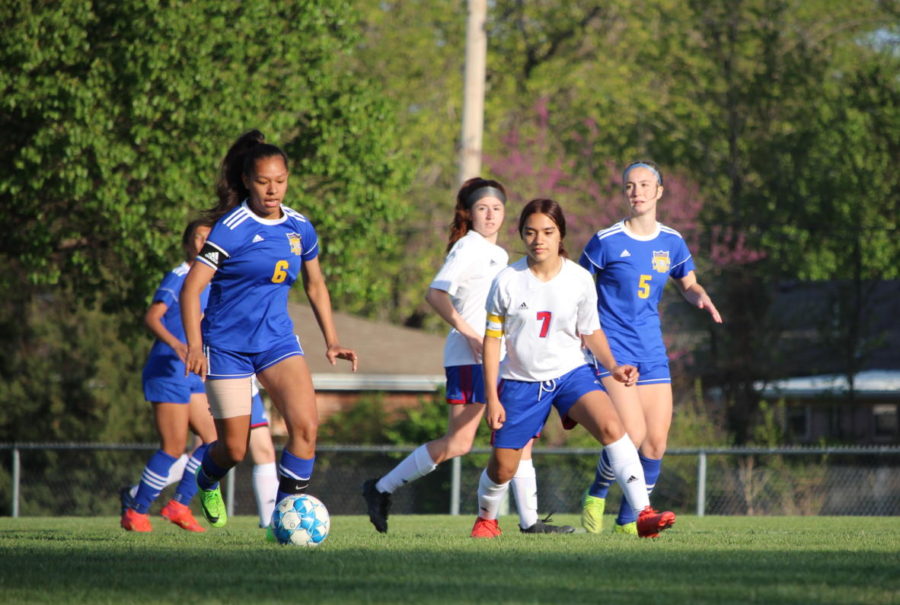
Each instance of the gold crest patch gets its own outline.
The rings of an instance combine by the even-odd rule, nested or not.
[[[653,251],[652,268],[659,273],[669,273],[671,263],[668,249],[663,251]]]
[[[302,247],[301,236],[296,233],[287,233],[286,235],[289,241],[291,253],[298,255],[298,256],[302,254]]]

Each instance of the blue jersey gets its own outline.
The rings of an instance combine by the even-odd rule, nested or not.
[[[244,353],[258,353],[268,350],[285,338],[294,339],[293,323],[287,311],[288,291],[300,274],[302,263],[315,259],[318,254],[318,239],[314,227],[304,216],[282,205],[282,218],[272,220],[261,218],[248,208],[246,201],[227,213],[216,222],[197,260],[215,269],[202,329],[205,344],[223,350]]]
[[[587,244],[579,261],[582,266],[595,275],[600,321],[614,355],[619,362],[643,362],[667,359],[661,332],[658,305],[669,276],[680,279],[694,269],[692,257],[681,235],[676,231],[659,223],[656,233],[650,236],[639,236],[631,232],[623,221],[598,232]]]
[[[187,341],[181,318],[179,298],[181,290],[190,267],[187,263],[183,263],[166,274],[153,296],[152,303],[160,302],[165,304],[167,308],[161,319],[162,325],[174,336],[182,342]],[[152,369],[152,376],[184,376],[185,367],[173,349],[165,343],[156,338],[153,344],[145,367]],[[206,288],[201,294],[201,312],[206,306],[210,288]]]

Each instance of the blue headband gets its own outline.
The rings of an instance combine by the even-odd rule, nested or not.
[[[491,186],[485,186],[477,189],[467,196],[464,203],[467,210],[472,208],[475,203],[481,199],[488,197],[493,197],[499,199],[504,205],[506,201],[506,197],[502,190]]]
[[[662,185],[663,180],[657,168],[649,164],[642,162],[637,162],[632,164],[627,167],[623,174],[623,181],[627,181],[628,175],[632,169],[639,167],[645,168],[652,172],[655,176],[657,180],[659,185]]]

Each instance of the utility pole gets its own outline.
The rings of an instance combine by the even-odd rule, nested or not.
[[[481,166],[482,145],[487,38],[486,26],[487,0],[468,0],[468,12],[466,46],[464,88],[463,115],[459,162],[460,166],[459,183],[480,174]]]

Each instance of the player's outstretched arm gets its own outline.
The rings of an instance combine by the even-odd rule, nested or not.
[[[340,345],[333,319],[333,315],[330,297],[318,259],[309,260],[302,263],[302,269],[303,285],[326,344],[326,356],[331,364],[335,365],[337,359],[344,359],[351,362],[353,372],[357,372],[358,358],[355,351]]]
[[[716,323],[723,323],[723,319],[706,291],[698,282],[694,271],[690,271],[687,275],[682,278],[676,280],[683,296],[688,302],[700,309],[706,310],[710,313],[712,320]]]

